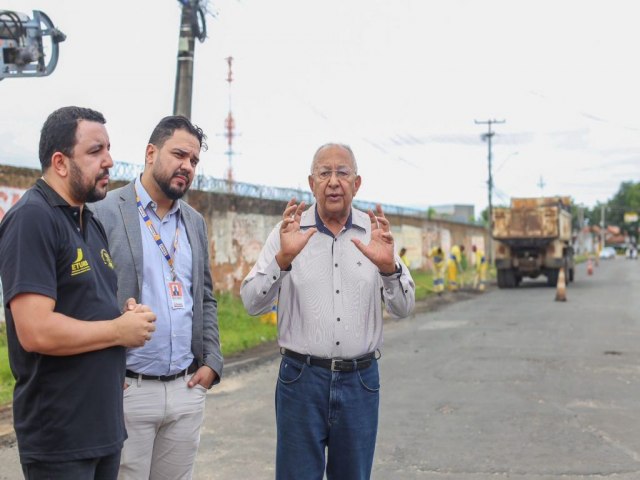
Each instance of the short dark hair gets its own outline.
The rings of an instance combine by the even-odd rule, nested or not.
[[[187,117],[179,115],[175,115],[171,116],[167,116],[160,120],[160,121],[154,129],[151,135],[148,143],[154,145],[159,148],[163,146],[167,139],[171,137],[176,130],[184,130],[196,137],[198,139],[201,149],[206,151],[208,147],[205,141],[207,137],[206,136],[201,128],[193,124]]]
[[[57,109],[49,115],[43,125],[41,132],[39,146],[39,155],[42,171],[45,172],[51,164],[52,155],[56,152],[60,152],[70,158],[77,141],[76,136],[77,126],[80,120],[86,120],[105,124],[106,120],[101,113],[91,109],[74,106],[68,106]]]

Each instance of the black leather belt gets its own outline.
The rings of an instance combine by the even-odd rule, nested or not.
[[[124,375],[129,378],[140,378],[143,380],[158,380],[164,382],[172,381],[179,378],[183,377],[187,374],[192,374],[197,370],[197,366],[194,361],[187,369],[172,375],[164,375],[156,376],[154,375],[140,374],[127,369]]]
[[[371,366],[374,358],[375,358],[375,351],[355,359],[341,359],[321,358],[302,354],[283,348],[281,351],[282,355],[286,356],[307,364],[324,368],[334,371],[349,372],[365,369]]]

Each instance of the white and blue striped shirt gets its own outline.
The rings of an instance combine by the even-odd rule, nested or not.
[[[246,309],[252,316],[269,312],[273,304],[277,301],[279,345],[290,350],[323,358],[357,358],[382,346],[383,302],[388,312],[397,318],[410,315],[415,303],[415,286],[408,270],[396,255],[396,260],[402,267],[402,273],[382,277],[376,266],[359,251],[350,239],[358,238],[366,244],[370,239],[371,222],[367,214],[352,208],[350,220],[335,238],[317,217],[315,203],[301,215],[301,230],[316,226],[318,231],[294,260],[289,271],[281,271],[274,257],[280,248],[280,222],[270,233],[256,263],[242,283],[241,294]]]

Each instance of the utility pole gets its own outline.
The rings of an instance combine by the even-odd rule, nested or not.
[[[191,118],[191,108],[193,73],[193,67],[195,43],[192,29],[193,5],[189,2],[183,2],[182,9],[177,59],[177,65],[175,89],[174,104],[173,111],[175,115],[182,115],[188,118]]]
[[[488,233],[488,251],[489,265],[493,265],[494,259],[492,236],[492,232],[493,220],[492,215],[493,211],[492,204],[492,191],[493,187],[492,168],[492,138],[495,134],[491,128],[493,124],[502,124],[507,122],[505,120],[501,120],[489,119],[491,120],[482,121],[474,120],[475,124],[484,124],[488,125],[488,129],[487,133],[481,135],[482,141],[486,140],[488,145],[488,179],[487,183],[488,187],[488,223],[487,227]]]
[[[601,246],[602,250],[605,246],[605,207],[604,203],[601,207],[601,240],[600,238]]]
[[[577,253],[579,254],[585,251],[584,244],[584,238],[583,233],[585,220],[584,219],[584,205],[577,205],[578,227],[578,234],[577,238],[578,240],[579,248]]]
[[[178,49],[177,58],[177,64],[175,88],[174,105],[173,109],[174,115],[182,115],[190,119],[191,115],[193,73],[195,42],[196,37],[202,43],[206,38],[206,29],[204,0],[178,0],[182,7]]]

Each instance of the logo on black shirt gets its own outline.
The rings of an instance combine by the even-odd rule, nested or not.
[[[75,261],[71,265],[71,276],[73,276],[81,274],[91,270],[91,268],[87,260],[83,260],[84,256],[81,248],[77,248],[77,257]]]
[[[105,250],[107,249],[102,249],[100,253],[101,257],[103,261],[110,269],[114,269],[114,265],[111,257],[107,251]]]

